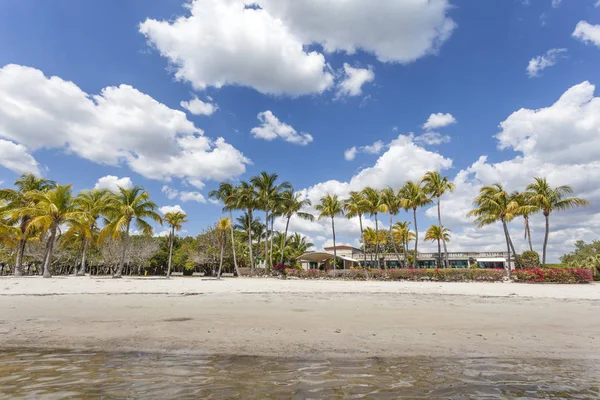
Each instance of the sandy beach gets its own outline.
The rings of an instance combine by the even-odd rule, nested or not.
[[[205,278],[143,279],[114,279],[79,277],[45,279],[29,277],[0,279],[0,336],[4,347],[38,347],[116,351],[181,352],[195,354],[222,354],[309,357],[442,356],[477,357],[527,357],[597,359],[600,353],[600,285],[533,285],[505,283],[362,282],[259,279],[245,278],[216,280]]]

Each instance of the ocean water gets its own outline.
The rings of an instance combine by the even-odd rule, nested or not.
[[[351,359],[302,359],[236,356],[203,356],[139,353],[105,353],[80,351],[5,349],[0,348],[0,399],[105,399],[120,398],[163,399],[355,399],[394,399],[398,398],[423,399],[600,399],[600,367],[596,361],[535,359],[459,358],[430,358],[426,357]]]

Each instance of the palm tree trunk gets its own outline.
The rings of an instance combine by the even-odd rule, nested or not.
[[[438,269],[440,266],[440,264],[442,264],[441,247],[440,243],[440,239],[438,238],[437,242],[438,248]]]
[[[232,210],[228,210],[230,211],[231,229],[231,235],[232,247],[234,266],[235,270],[238,277],[240,276],[239,268],[237,262],[235,246],[234,227],[233,219]]]
[[[288,216],[287,219],[285,231],[282,241],[281,251],[280,264],[283,264],[284,260],[284,252],[287,241],[287,235],[290,219],[291,217]]]
[[[521,268],[523,268],[519,257],[515,250],[515,248],[509,233],[508,239],[509,239],[510,248],[511,247],[515,262],[515,266]]]
[[[127,224],[126,231],[124,237],[121,258],[117,272],[113,275],[113,278],[121,278],[122,276],[122,272],[124,267],[125,261],[126,252],[129,240],[130,222],[130,220]]]
[[[86,263],[87,253],[89,245],[89,238],[86,238],[84,245],[81,262],[80,268],[76,275],[79,276],[84,276],[85,274]]]
[[[397,244],[395,239],[393,235],[393,217],[391,213],[390,215],[390,226],[389,233],[391,242],[392,240],[394,250],[398,263],[399,265],[400,263],[400,256],[397,248]]]
[[[525,221],[525,234],[527,239],[528,239],[529,248],[533,253],[533,251],[530,228],[529,223],[529,216],[525,215],[524,217]]]
[[[360,228],[361,238],[363,245],[364,250],[366,255],[366,244],[364,238],[364,234],[362,220],[362,214],[359,214],[359,224]],[[366,280],[369,280],[369,277],[368,272],[365,264],[365,270],[364,268],[365,276]]]
[[[269,248],[270,246],[269,260],[269,264],[272,269],[273,264],[272,260],[273,252],[273,247],[274,227],[274,215],[272,215],[271,218],[271,228],[270,243]]]
[[[507,244],[507,255],[508,253],[507,262],[508,267],[506,271],[506,277],[509,281],[511,278],[511,268],[510,253],[511,251],[510,246],[510,242],[508,229],[505,221],[503,219],[502,222],[505,235],[506,242]]]
[[[545,233],[543,247],[542,266],[546,268],[546,260],[547,246],[549,234],[549,217],[550,216],[545,213],[544,212],[545,220]]]
[[[217,279],[221,280],[221,275],[223,263],[224,254],[224,250],[226,239],[226,235],[224,231],[222,234],[221,246],[220,253],[220,262],[218,271],[217,275]]]
[[[378,226],[378,222],[377,213],[375,213],[376,231],[376,249],[375,247],[376,261],[377,269],[380,269],[379,250],[379,243]]]
[[[415,248],[414,250],[415,252],[413,260],[413,268],[417,268],[418,256],[418,230],[417,221],[416,208],[413,208],[414,219],[415,227]]]
[[[175,227],[173,226],[172,225],[171,230],[169,237],[169,253],[168,264],[167,279],[169,279],[171,274],[172,260],[172,256],[174,241],[174,235]]]
[[[267,265],[268,256],[269,228],[269,215],[268,206],[266,207],[265,216],[265,226],[266,232],[265,243],[264,264],[265,270],[268,270]]]
[[[250,262],[251,272],[255,271],[254,270],[253,248],[252,237],[252,210],[248,208],[248,220],[247,224],[248,228],[248,244],[249,248]]]
[[[337,266],[337,260],[336,241],[335,230],[334,221],[334,217],[332,217],[332,228],[333,238],[334,256],[334,261],[333,265],[334,267],[334,271],[336,270]]]
[[[443,232],[443,227],[441,219],[441,206],[440,197],[438,197],[437,206],[438,217],[438,221],[442,235],[442,238],[444,250],[444,259],[445,267],[449,267],[449,258],[447,249],[447,245]]]
[[[15,276],[22,276],[23,272],[22,267],[22,262],[25,250],[26,242],[25,237],[24,239],[24,234],[22,231],[21,236],[22,237],[19,241],[18,249],[17,253],[15,269]]]
[[[49,269],[53,250],[54,242],[56,237],[56,233],[57,227],[53,226],[51,229],[51,234],[47,244],[46,254],[43,265],[43,278],[51,278],[52,276]]]

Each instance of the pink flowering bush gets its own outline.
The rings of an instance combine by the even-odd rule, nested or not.
[[[563,283],[568,284],[585,283],[589,283],[593,281],[593,276],[591,270],[586,268],[529,268],[527,269],[517,270],[513,272],[513,276],[518,282],[533,283]]]

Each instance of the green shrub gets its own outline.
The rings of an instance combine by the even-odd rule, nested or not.
[[[536,268],[540,267],[540,258],[538,253],[534,251],[526,251],[521,254],[520,259],[523,268]]]
[[[515,270],[513,276],[518,282],[533,283],[563,283],[567,284],[580,283],[589,283],[593,281],[593,278],[591,270],[586,268],[529,268],[531,269]]]

